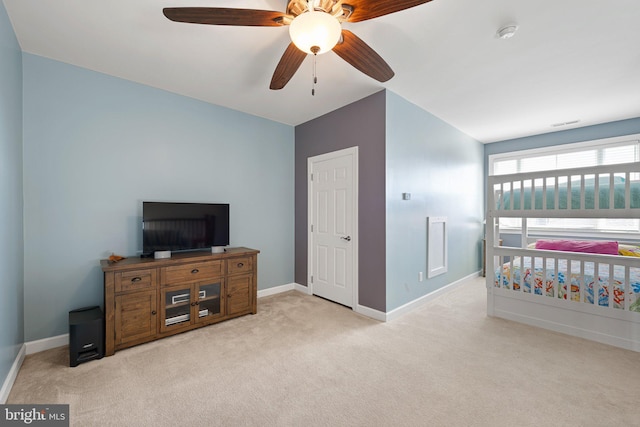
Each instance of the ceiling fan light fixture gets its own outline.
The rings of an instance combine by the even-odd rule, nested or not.
[[[341,26],[338,20],[330,14],[320,11],[310,11],[298,15],[291,23],[289,27],[289,31],[291,39],[298,49],[306,53],[317,54],[322,54],[331,51],[340,39],[341,31]]]

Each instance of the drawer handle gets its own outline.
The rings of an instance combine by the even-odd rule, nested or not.
[[[131,279],[132,284],[133,283],[138,282],[142,280],[142,278],[138,276],[139,277],[135,277]]]
[[[193,274],[195,274],[199,272],[199,271],[198,269],[194,269],[190,272]]]
[[[242,268],[244,265],[245,264],[241,262],[237,264],[238,269],[239,268]]]
[[[152,315],[156,315],[157,312],[155,310],[151,312]]]

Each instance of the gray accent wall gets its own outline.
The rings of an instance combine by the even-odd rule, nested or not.
[[[295,283],[307,286],[307,233],[308,229],[307,194],[307,158],[355,146],[359,146],[359,199],[358,204],[359,220],[359,304],[382,312],[386,310],[385,235],[385,92],[381,91],[323,116],[295,127]]]
[[[22,126],[23,122],[22,109],[22,54],[3,3],[0,1],[0,275],[0,387],[1,389],[24,342],[24,314],[23,196]]]
[[[483,149],[482,144],[426,111],[395,94],[387,90],[386,115],[386,241],[387,288],[386,307],[388,312],[480,270],[481,264],[483,207]],[[427,272],[427,217],[447,217],[448,272],[428,279]],[[403,200],[402,193],[411,193],[411,200]],[[423,281],[418,280],[422,271]]]
[[[113,253],[135,257],[142,251],[141,211],[142,201],[224,202],[230,204],[230,246],[244,246],[259,249],[258,288],[263,289],[293,283],[294,164],[294,128],[290,126],[26,53],[23,58],[24,100],[24,250],[25,278],[25,340],[30,341],[68,333],[68,310],[102,303],[103,276],[98,261]]]

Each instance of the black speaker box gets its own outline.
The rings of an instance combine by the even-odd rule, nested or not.
[[[104,318],[102,310],[97,306],[92,306],[69,311],[69,345],[70,367],[74,367],[79,364],[90,360],[103,358],[104,352]]]

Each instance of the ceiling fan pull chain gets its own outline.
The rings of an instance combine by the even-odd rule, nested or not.
[[[315,53],[313,56],[313,81],[312,92],[312,96],[315,96],[315,87],[317,83],[316,64],[316,60],[317,56]]]
[[[313,81],[312,96],[316,95],[315,94],[315,86],[317,82],[316,65],[316,61],[317,55],[320,50],[320,47],[316,46],[312,46],[310,49],[313,54]]]

